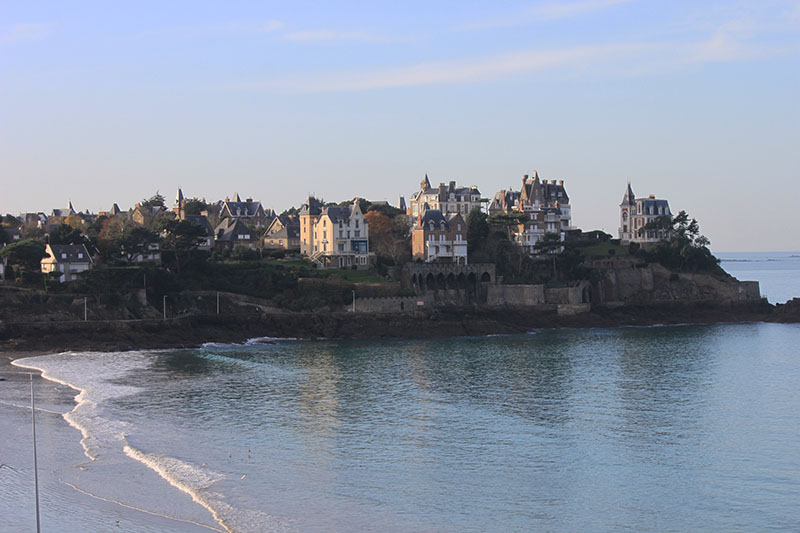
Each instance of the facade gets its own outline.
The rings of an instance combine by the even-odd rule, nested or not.
[[[522,187],[520,191],[508,190],[501,190],[495,196],[489,207],[489,215],[495,215],[503,213],[522,212],[528,215],[528,219],[515,230],[513,237],[515,241],[532,254],[536,251],[534,245],[548,233],[557,233],[563,242],[567,230],[572,229],[570,200],[565,188],[563,180],[541,180],[535,170],[532,176],[524,175],[522,179]]]
[[[668,216],[671,221],[672,215],[667,200],[657,199],[652,193],[646,198],[635,198],[629,181],[620,208],[620,218],[619,237],[622,242],[651,243],[670,238],[669,231],[658,230],[650,231],[642,230],[646,224],[661,216]]]
[[[271,210],[265,209],[259,201],[255,201],[251,198],[248,198],[244,201],[241,200],[238,194],[235,194],[233,201],[228,198],[224,201],[219,203],[219,216],[221,219],[228,218],[237,218],[249,225],[257,227],[267,227],[276,214]]]
[[[361,211],[357,197],[350,206],[323,206],[315,197],[309,197],[300,210],[300,252],[324,268],[348,268],[355,267],[361,269],[368,268],[372,254],[369,251],[369,237],[368,222]]]
[[[447,185],[442,183],[436,188],[432,188],[427,175],[420,183],[420,189],[410,197],[407,213],[414,219],[424,214],[427,209],[436,209],[446,216],[451,213],[461,213],[464,219],[473,208],[483,206],[480,192],[476,186],[466,187],[458,187],[455,181],[450,181]],[[405,203],[401,198],[401,205]]]
[[[298,217],[294,216],[277,216],[272,222],[264,233],[264,247],[270,249],[280,249],[296,252],[300,250],[300,222]]]
[[[78,245],[68,245],[46,244],[46,251],[48,257],[41,259],[41,271],[45,273],[56,272],[61,272],[60,282],[76,281],[78,273],[93,269],[93,261],[84,244]]]
[[[455,264],[464,265],[468,264],[467,251],[467,227],[463,216],[459,213],[443,214],[441,210],[435,209],[427,209],[423,215],[417,217],[417,221],[412,230],[412,253],[413,259],[421,259],[426,262],[443,261],[450,261]]]
[[[136,204],[131,215],[131,220],[137,224],[145,226],[151,225],[157,215],[168,210],[163,206],[143,206],[140,204]]]

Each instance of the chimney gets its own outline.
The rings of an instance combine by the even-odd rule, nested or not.
[[[653,194],[649,194],[648,198],[651,199],[655,199],[655,195]]]
[[[248,197],[247,199],[246,197],[246,202],[251,202],[254,200],[250,197]]]
[[[530,177],[529,176],[528,174],[524,174],[523,179],[526,180]]]
[[[564,180],[559,180],[558,183],[558,185],[563,186],[564,182]]]

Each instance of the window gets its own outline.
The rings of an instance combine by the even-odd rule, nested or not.
[[[79,259],[82,259],[83,258],[83,254],[82,252],[78,252],[77,256],[78,256]]]
[[[339,243],[338,246],[338,251],[340,252],[344,252],[344,243]]]
[[[67,258],[67,254],[66,253],[62,253],[61,256],[62,259],[66,259]]]
[[[354,230],[354,237],[360,237],[360,230]]]
[[[357,218],[355,221],[355,227],[358,228],[359,226],[359,221]]]

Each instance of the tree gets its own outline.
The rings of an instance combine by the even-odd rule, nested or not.
[[[83,219],[78,215],[71,215],[66,218],[65,223],[66,224],[71,227],[78,230],[82,230],[84,223]]]
[[[37,271],[41,269],[41,259],[49,256],[45,250],[45,244],[41,241],[33,239],[26,239],[21,241],[7,245],[0,252],[0,258],[7,259],[10,264],[20,266],[23,270]]]
[[[188,258],[190,252],[198,247],[201,242],[206,238],[206,229],[188,220],[170,220],[165,225],[164,229],[166,236],[163,241],[166,247],[175,251],[176,265],[179,275],[181,270],[180,257],[182,253]]]
[[[83,244],[83,237],[81,231],[66,224],[60,224],[51,230],[48,236],[48,244]]]
[[[561,251],[564,245],[557,233],[547,232],[540,240],[535,243],[534,247],[538,252],[551,256],[553,265],[553,275],[557,280],[557,272],[556,257]]]
[[[671,220],[667,217],[660,217],[644,226],[644,230],[655,230],[660,229],[669,235],[669,239],[657,243],[649,249],[640,249],[637,253],[648,260],[659,263],[666,267],[686,271],[719,271],[719,260],[709,251],[710,239],[700,234],[699,224],[695,218],[690,219],[688,214],[683,210]]]
[[[10,238],[6,231],[0,227],[0,245],[10,242]]]
[[[410,255],[409,232],[408,220],[404,217],[398,217],[393,219],[377,210],[371,210],[364,215],[369,227],[369,234],[370,248],[375,251],[378,256],[389,260],[394,264],[399,264]]]
[[[524,224],[528,217],[525,213],[517,211],[512,211],[509,213],[499,213],[488,218],[488,224],[498,226],[505,228],[509,240],[512,240],[512,229],[522,224]]]
[[[378,212],[388,217],[388,218],[393,219],[401,215],[405,215],[405,212],[400,209],[395,207],[388,204],[371,204],[369,208],[369,212]]]
[[[487,216],[479,207],[475,207],[469,213],[466,220],[467,228],[468,254],[470,257],[478,250],[483,248],[489,235],[489,226],[487,220]]]
[[[199,200],[195,199],[190,199],[192,200],[187,200],[184,204],[183,208],[185,215],[200,215],[204,211],[208,209],[207,204]]]
[[[154,195],[147,199],[141,200],[143,201],[139,204],[144,207],[164,207],[165,203],[164,197],[157,191]]]
[[[115,244],[129,264],[137,255],[146,251],[149,245],[158,241],[157,235],[151,231],[141,226],[136,225],[125,228],[121,235],[115,239]]]

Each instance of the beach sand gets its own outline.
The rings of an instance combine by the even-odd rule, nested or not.
[[[36,430],[39,488],[40,522],[43,531],[76,532],[101,531],[173,532],[222,531],[209,512],[142,464],[129,459],[91,461],[84,455],[80,440],[82,435],[61,416],[74,408],[75,389],[34,376],[34,388],[36,403]],[[8,379],[0,382],[0,471],[0,508],[4,509],[0,522],[0,531],[11,532],[35,530],[35,501],[30,404],[30,385],[23,369],[9,364],[15,359],[44,354],[27,353],[0,353],[0,375]]]

